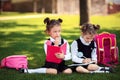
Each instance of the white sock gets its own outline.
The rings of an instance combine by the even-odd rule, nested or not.
[[[104,67],[99,67],[98,70],[99,71]]]
[[[107,70],[111,69],[109,67],[99,67],[98,71],[99,70],[101,70],[103,68],[106,70]]]
[[[89,73],[109,73],[109,71],[92,71]]]
[[[109,67],[105,67],[106,70],[109,70],[111,68]]]
[[[25,69],[24,72],[27,73],[27,72],[30,73],[46,73],[46,68],[39,68],[35,69]]]

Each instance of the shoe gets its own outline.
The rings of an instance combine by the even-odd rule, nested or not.
[[[109,67],[103,67],[99,70],[102,71],[109,71]]]
[[[19,72],[24,73],[28,73],[28,69],[21,68],[20,67]]]
[[[89,73],[109,73],[109,71],[92,71]]]
[[[114,73],[116,71],[111,67],[110,66],[109,71],[110,73]]]
[[[20,73],[24,73],[24,71],[25,73],[24,68],[20,68],[19,71]]]
[[[109,71],[111,73],[115,72],[112,67],[104,67],[99,70],[101,71],[106,71],[104,72]]]

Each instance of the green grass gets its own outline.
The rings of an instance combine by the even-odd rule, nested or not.
[[[1,12],[0,17],[5,16],[13,16],[24,15],[33,14],[35,13],[27,13],[15,12]]]
[[[35,18],[25,18],[9,20],[4,20],[0,21],[0,60],[5,57],[11,55],[18,54],[22,55],[27,55],[28,57],[29,65],[28,63],[29,68],[36,68],[41,66],[44,65],[45,54],[44,53],[43,46],[44,40],[45,40],[49,37],[44,33],[45,27],[45,26],[43,23],[44,18],[47,17],[58,19],[56,18],[61,18],[63,19],[62,28],[62,36],[66,39],[67,39],[70,44],[72,43],[72,41],[78,38],[80,34],[79,28],[78,23],[79,25],[79,15],[61,15],[43,14],[34,14],[37,15],[41,15],[41,17]],[[13,69],[9,69],[3,68],[5,69],[0,69],[0,80],[115,80],[120,80],[119,73],[120,75],[120,66],[119,64],[115,70],[117,71],[115,73],[105,74],[84,74],[74,73],[69,75],[65,74],[52,75],[46,74],[22,74],[17,71]],[[101,30],[98,32],[108,31],[108,32],[116,34],[117,38],[118,47],[120,47],[120,13],[117,14],[105,16],[91,16],[90,21],[91,19],[91,23],[98,24],[102,25],[101,26]],[[67,61],[66,64],[70,64],[71,62],[72,61]],[[7,15],[4,15],[0,17],[0,18],[5,16]],[[28,14],[26,15],[30,15],[32,14]],[[12,13],[11,16],[13,16]],[[19,16],[19,14],[16,15]]]

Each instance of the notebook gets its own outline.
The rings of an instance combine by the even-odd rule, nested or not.
[[[66,51],[67,43],[62,44],[61,46],[47,45],[47,51],[46,60],[49,62],[60,63],[62,60],[56,57],[55,54],[59,52],[59,53],[63,53],[66,54]]]
[[[82,66],[92,64],[96,64],[94,63],[96,62],[92,61],[88,63],[81,63],[68,65],[69,66]]]

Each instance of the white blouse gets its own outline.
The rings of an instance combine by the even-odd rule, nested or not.
[[[83,60],[84,59],[77,56],[78,50],[77,42],[78,41],[74,40],[71,45],[71,49],[72,57],[72,61],[76,63],[82,63]],[[91,59],[97,62],[97,58],[96,49],[95,47],[92,51],[91,55]],[[81,42],[85,45],[89,45],[91,42],[90,43],[86,43],[84,39],[80,36],[80,38]],[[95,46],[96,48],[96,44],[95,42]]]
[[[69,45],[67,41],[68,40],[63,39],[65,44],[66,43],[67,43],[67,47],[65,56],[64,60],[70,60],[71,59],[71,55]],[[47,44],[46,46],[47,39],[44,43],[44,50],[46,55],[47,53],[46,54],[47,51]],[[50,36],[50,41],[52,42],[56,41],[51,37]],[[62,42],[58,43],[61,44],[61,43]]]

